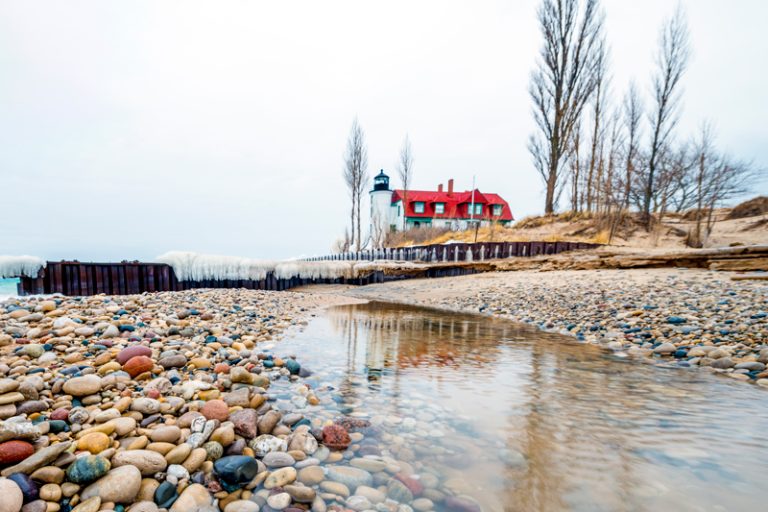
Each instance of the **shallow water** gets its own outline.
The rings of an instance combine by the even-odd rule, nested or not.
[[[694,370],[669,370],[614,358],[596,348],[501,320],[377,303],[330,308],[299,333],[289,336],[275,347],[281,354],[296,353],[301,363],[316,373],[305,381],[315,387],[322,402],[315,413],[332,417],[343,414],[371,418],[379,433],[375,439],[385,454],[410,462],[416,474],[439,484],[435,488],[473,497],[485,510],[676,511],[760,509],[768,499],[768,485],[763,484],[768,466],[768,393],[756,387]]]
[[[0,278],[0,302],[6,299],[17,295],[17,285],[19,280],[16,278]]]

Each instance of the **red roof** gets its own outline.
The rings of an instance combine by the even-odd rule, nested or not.
[[[427,218],[469,219],[468,205],[472,203],[472,191],[459,192],[407,190],[407,203],[404,214],[408,217]],[[482,214],[472,216],[476,219],[510,221],[514,220],[508,203],[497,194],[482,193],[475,188],[474,195],[474,203],[483,205]],[[402,200],[405,194],[403,190],[395,190],[392,196],[392,204]],[[424,202],[424,213],[416,213],[413,208],[417,202]],[[493,216],[492,205],[502,205],[502,212],[500,216]],[[435,203],[444,203],[444,214],[435,213]]]

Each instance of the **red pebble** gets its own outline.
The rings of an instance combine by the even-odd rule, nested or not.
[[[351,439],[345,428],[341,425],[333,424],[324,427],[322,432],[323,442],[326,446],[332,449],[342,450],[347,448],[351,443]]]
[[[27,442],[19,440],[12,440],[0,444],[0,465],[14,464],[20,462],[32,455],[35,451],[33,445]]]
[[[208,420],[216,419],[220,421],[225,421],[229,415],[229,406],[222,400],[208,400],[201,409],[200,412]]]
[[[145,396],[155,399],[160,398],[161,394],[158,389],[153,388],[145,392]]]
[[[422,494],[424,490],[423,484],[418,480],[414,478],[404,475],[400,474],[396,474],[395,477],[397,479],[405,485],[411,492],[414,496],[418,496]]]
[[[229,373],[230,368],[228,364],[224,363],[217,363],[214,368],[214,372],[218,374],[225,374]]]
[[[132,345],[122,350],[118,355],[116,359],[119,364],[123,365],[128,362],[131,358],[139,356],[144,356],[148,357],[152,355],[152,352],[150,348],[145,346],[139,345]]]
[[[65,422],[68,418],[69,411],[67,409],[63,408],[59,408],[52,412],[50,416],[51,421],[52,420],[65,420]]]
[[[152,370],[154,363],[148,356],[137,356],[131,358],[128,362],[123,365],[123,370],[125,371],[133,378],[141,374]]]

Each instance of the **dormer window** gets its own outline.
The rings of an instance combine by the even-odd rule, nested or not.
[[[414,212],[417,213],[424,213],[425,202],[414,202]]]
[[[474,204],[474,211],[474,215],[482,215],[482,204]],[[468,213],[468,215],[472,215],[473,211],[473,209],[472,211],[473,205],[469,204],[467,209]]]
[[[444,214],[445,210],[445,203],[440,202],[436,202],[438,203],[435,203],[435,214]]]
[[[493,216],[495,217],[499,217],[502,215],[502,211],[503,209],[502,205],[496,204],[497,205],[493,205]]]

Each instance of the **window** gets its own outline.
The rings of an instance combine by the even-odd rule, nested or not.
[[[482,204],[475,204],[474,206],[475,208],[475,212],[474,210],[475,215],[482,215]]]
[[[496,217],[500,217],[502,214],[502,205],[493,205],[493,216]]]
[[[435,203],[435,214],[444,214],[445,208],[445,203],[439,202],[437,203]]]
[[[414,212],[417,213],[424,213],[424,207],[425,203],[423,202],[415,202],[414,205]]]

